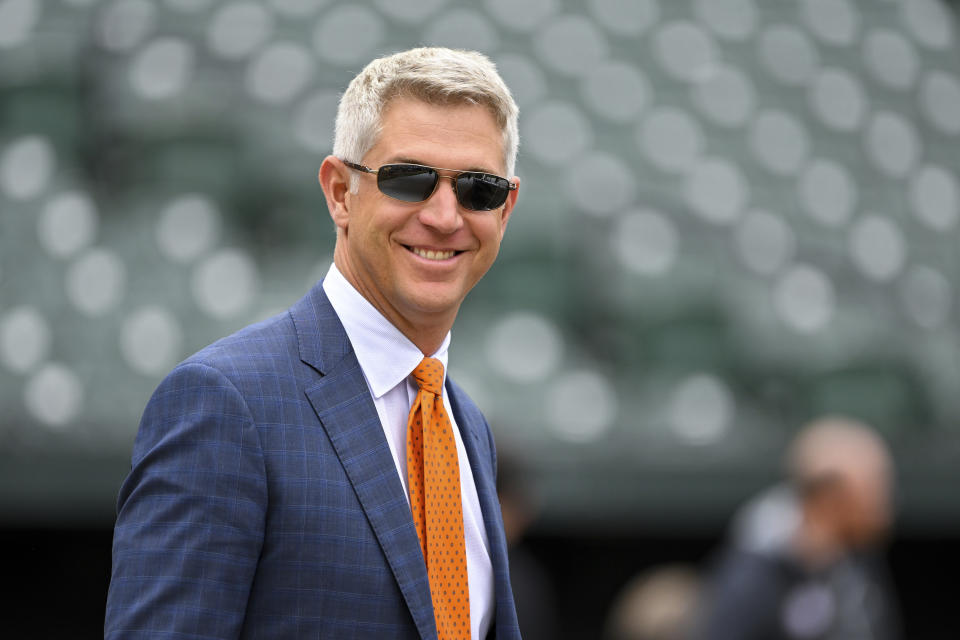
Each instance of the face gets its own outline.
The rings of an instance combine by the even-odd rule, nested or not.
[[[338,267],[348,280],[399,329],[409,336],[428,327],[448,331],[465,296],[493,264],[518,192],[512,191],[503,207],[492,211],[470,211],[457,204],[452,180],[441,179],[434,194],[424,203],[407,203],[390,198],[378,191],[375,174],[358,173],[360,184],[356,194],[342,188],[332,197],[321,168],[321,178],[333,218],[339,229],[335,258]],[[376,145],[362,158],[362,164],[376,169],[385,164],[406,162],[458,170],[473,170],[505,175],[502,134],[489,110],[478,105],[438,106],[403,97],[392,102],[383,113],[381,134]],[[338,162],[338,172],[349,180],[351,171]]]

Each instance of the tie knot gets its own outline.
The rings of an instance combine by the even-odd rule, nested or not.
[[[442,390],[444,370],[442,363],[437,358],[426,357],[421,362],[414,370],[412,374],[416,380],[419,388],[439,396],[442,394]]]

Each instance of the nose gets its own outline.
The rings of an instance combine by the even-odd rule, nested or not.
[[[463,220],[456,197],[454,177],[441,175],[435,191],[427,201],[423,203],[419,213],[419,219],[422,224],[434,228],[439,232],[448,235],[454,233],[463,226]]]

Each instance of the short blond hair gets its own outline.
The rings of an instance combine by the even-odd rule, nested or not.
[[[504,162],[508,178],[513,176],[519,143],[518,122],[518,109],[509,89],[499,75],[493,62],[478,52],[437,47],[420,47],[373,60],[350,82],[339,103],[335,126],[333,154],[342,159],[358,162],[377,142],[382,126],[382,114],[391,100],[401,97],[410,97],[435,105],[477,104],[488,108],[503,134]]]

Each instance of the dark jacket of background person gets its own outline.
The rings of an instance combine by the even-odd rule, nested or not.
[[[518,454],[509,450],[499,452],[496,483],[508,549],[510,574],[520,631],[524,640],[553,640],[559,636],[560,627],[556,588],[546,568],[525,542],[527,530],[539,515],[539,504],[530,480],[529,470]]]

